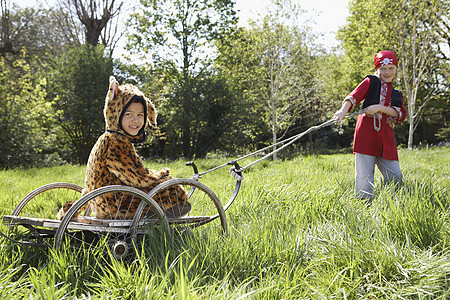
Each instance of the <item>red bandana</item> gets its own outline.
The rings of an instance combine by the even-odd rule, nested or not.
[[[375,70],[378,70],[381,66],[390,65],[395,65],[397,68],[398,66],[397,58],[395,53],[391,51],[381,51],[375,55],[374,60]]]

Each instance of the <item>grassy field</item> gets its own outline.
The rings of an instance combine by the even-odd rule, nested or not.
[[[116,261],[104,266],[97,257],[80,256],[69,249],[59,251],[17,246],[0,237],[0,299],[282,299],[450,299],[450,205],[449,192],[450,147],[409,151],[401,149],[399,153],[405,183],[401,188],[381,183],[380,173],[376,172],[376,198],[370,208],[353,196],[354,159],[352,154],[302,156],[284,161],[264,161],[245,171],[242,189],[236,201],[227,211],[229,233],[225,236],[205,226],[183,235],[155,234],[149,237],[137,260],[131,263]],[[69,182],[83,186],[84,166],[64,166],[41,169],[0,171],[0,215],[10,214],[22,197],[39,186],[53,182]],[[225,202],[234,187],[226,167],[203,176],[201,180]],[[193,173],[181,160],[168,165],[176,177],[190,177]],[[201,172],[226,162],[225,158],[196,161]],[[148,168],[157,169],[167,165],[159,163],[147,162]]]

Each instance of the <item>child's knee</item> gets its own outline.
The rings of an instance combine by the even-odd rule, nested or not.
[[[400,171],[394,172],[389,170],[388,172],[387,170],[387,175],[385,179],[391,182],[397,183],[401,184],[402,180],[402,172]]]

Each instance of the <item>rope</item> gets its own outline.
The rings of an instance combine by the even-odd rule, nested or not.
[[[261,149],[233,160],[221,165],[208,170],[201,173],[195,175],[199,177],[206,174],[226,166],[233,165],[238,161],[255,155],[266,150],[282,144],[287,143],[279,148],[269,153],[257,160],[237,169],[234,166],[230,171],[234,177],[233,173],[240,173],[246,169],[263,160],[282,150],[292,144],[299,139],[307,134],[336,123],[335,119],[331,119],[319,125],[311,127],[303,132]],[[362,113],[351,113],[346,115],[344,119],[352,117]]]
[[[314,126],[303,132],[291,138],[290,142],[275,150],[267,154],[261,158],[245,166],[240,168],[239,170],[234,170],[237,172],[241,172],[253,165],[267,158],[280,151],[289,146],[296,141],[302,137],[307,134],[318,130],[322,128],[330,125],[335,123],[335,120],[330,120],[316,126]],[[269,147],[272,147],[277,145],[281,143],[282,142],[279,142]],[[286,140],[282,141],[286,143]]]

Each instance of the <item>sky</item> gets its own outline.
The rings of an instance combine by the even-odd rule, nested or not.
[[[306,10],[305,17],[311,20],[310,25],[314,31],[323,35],[324,36],[318,40],[327,47],[332,47],[337,45],[338,43],[335,38],[338,28],[345,24],[348,13],[348,4],[349,0],[292,0],[300,5],[300,8]],[[239,11],[240,22],[239,25],[245,26],[246,20],[255,18],[264,8],[270,2],[267,0],[236,0],[236,4],[235,6]]]
[[[319,33],[323,36],[318,41],[326,47],[330,48],[337,45],[338,43],[335,38],[336,33],[339,27],[345,24],[348,13],[348,4],[349,0],[292,0],[299,4],[301,8],[307,11],[305,15],[306,19],[311,20],[309,24],[316,33]],[[236,0],[235,8],[239,11],[240,25],[245,26],[249,18],[254,19],[258,17],[258,12],[262,12],[269,2],[269,0]],[[52,4],[55,0],[11,0],[11,2],[19,3],[20,6],[37,6],[37,3],[43,3],[45,8],[45,3]]]

